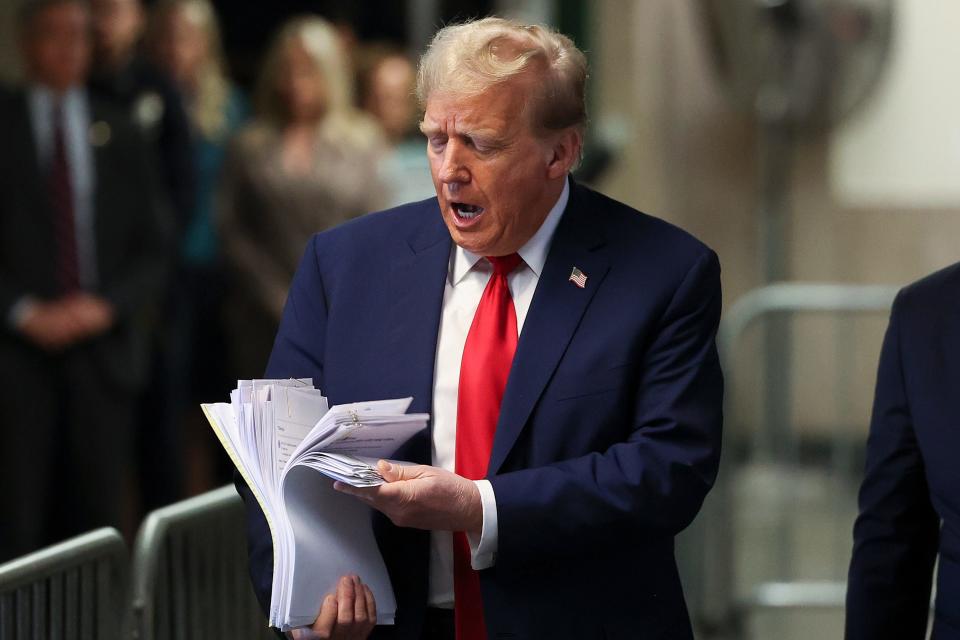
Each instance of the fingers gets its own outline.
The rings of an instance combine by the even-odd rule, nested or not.
[[[427,465],[404,465],[392,463],[386,460],[378,460],[377,469],[387,483],[425,478],[436,475],[448,473],[440,469]]]
[[[353,582],[355,597],[353,603],[354,607],[353,616],[354,621],[359,624],[365,624],[368,620],[366,601],[366,585],[363,584],[358,576],[353,576]]]
[[[337,617],[337,626],[348,626],[353,623],[354,617],[354,602],[356,594],[355,584],[352,576],[342,576],[339,581],[337,591],[338,608]]]
[[[331,638],[337,623],[338,604],[337,599],[334,595],[328,594],[323,601],[320,612],[314,624],[311,629],[319,638]]]
[[[376,625],[376,607],[374,597],[370,588],[362,582],[356,574],[340,577],[334,594],[330,594],[325,597],[319,614],[309,633],[299,634],[301,638],[322,639],[338,639],[351,640],[355,638],[366,638]],[[295,632],[293,638],[299,637]]]
[[[380,491],[380,487],[355,487],[344,482],[336,481],[333,485],[334,489],[339,492],[353,496],[368,502],[373,502],[379,495]]]
[[[363,588],[365,596],[365,603],[367,611],[367,619],[369,620],[371,627],[376,624],[377,618],[376,604],[372,591],[368,585],[363,585]]]

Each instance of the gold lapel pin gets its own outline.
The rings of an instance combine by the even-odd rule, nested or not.
[[[111,135],[111,130],[110,125],[106,122],[101,120],[91,124],[88,132],[90,144],[95,147],[100,147],[104,146],[110,141]]]

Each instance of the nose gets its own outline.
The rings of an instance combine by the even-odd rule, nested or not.
[[[455,139],[450,139],[445,146],[439,174],[440,181],[454,189],[459,185],[469,182],[470,178],[470,172],[467,166],[463,145]]]

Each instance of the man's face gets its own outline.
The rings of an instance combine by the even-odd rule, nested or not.
[[[98,64],[115,62],[121,60],[132,52],[142,31],[144,18],[140,0],[92,0],[90,4],[92,11],[96,51],[98,58]]]
[[[515,252],[534,235],[562,190],[567,166],[557,166],[552,143],[536,137],[524,108],[531,98],[533,77],[516,77],[492,87],[478,95],[466,98],[441,94],[429,96],[421,129],[427,138],[427,152],[443,218],[455,243],[473,253],[486,256],[500,256]]]
[[[66,2],[47,7],[33,17],[23,36],[23,53],[29,78],[59,91],[63,91],[84,82],[89,65],[90,53],[89,19],[86,11],[82,4],[75,2]]]
[[[180,86],[190,86],[196,81],[203,63],[209,56],[208,45],[205,32],[198,22],[190,18],[188,6],[181,5],[165,14],[159,26],[155,43],[155,52],[159,65],[168,72]]]

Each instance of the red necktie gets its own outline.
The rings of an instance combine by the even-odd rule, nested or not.
[[[54,217],[57,283],[60,293],[70,293],[80,288],[77,250],[73,194],[63,128],[63,111],[58,105],[53,111],[53,136],[54,148],[49,174],[49,191]]]
[[[483,293],[466,340],[461,364],[458,397],[455,463],[455,472],[471,480],[483,479],[486,475],[502,398],[518,341],[517,318],[506,277],[522,262],[517,253],[502,257],[488,257],[494,270]],[[471,568],[469,544],[464,532],[454,532],[454,579],[456,640],[481,640],[486,638],[478,573]]]

